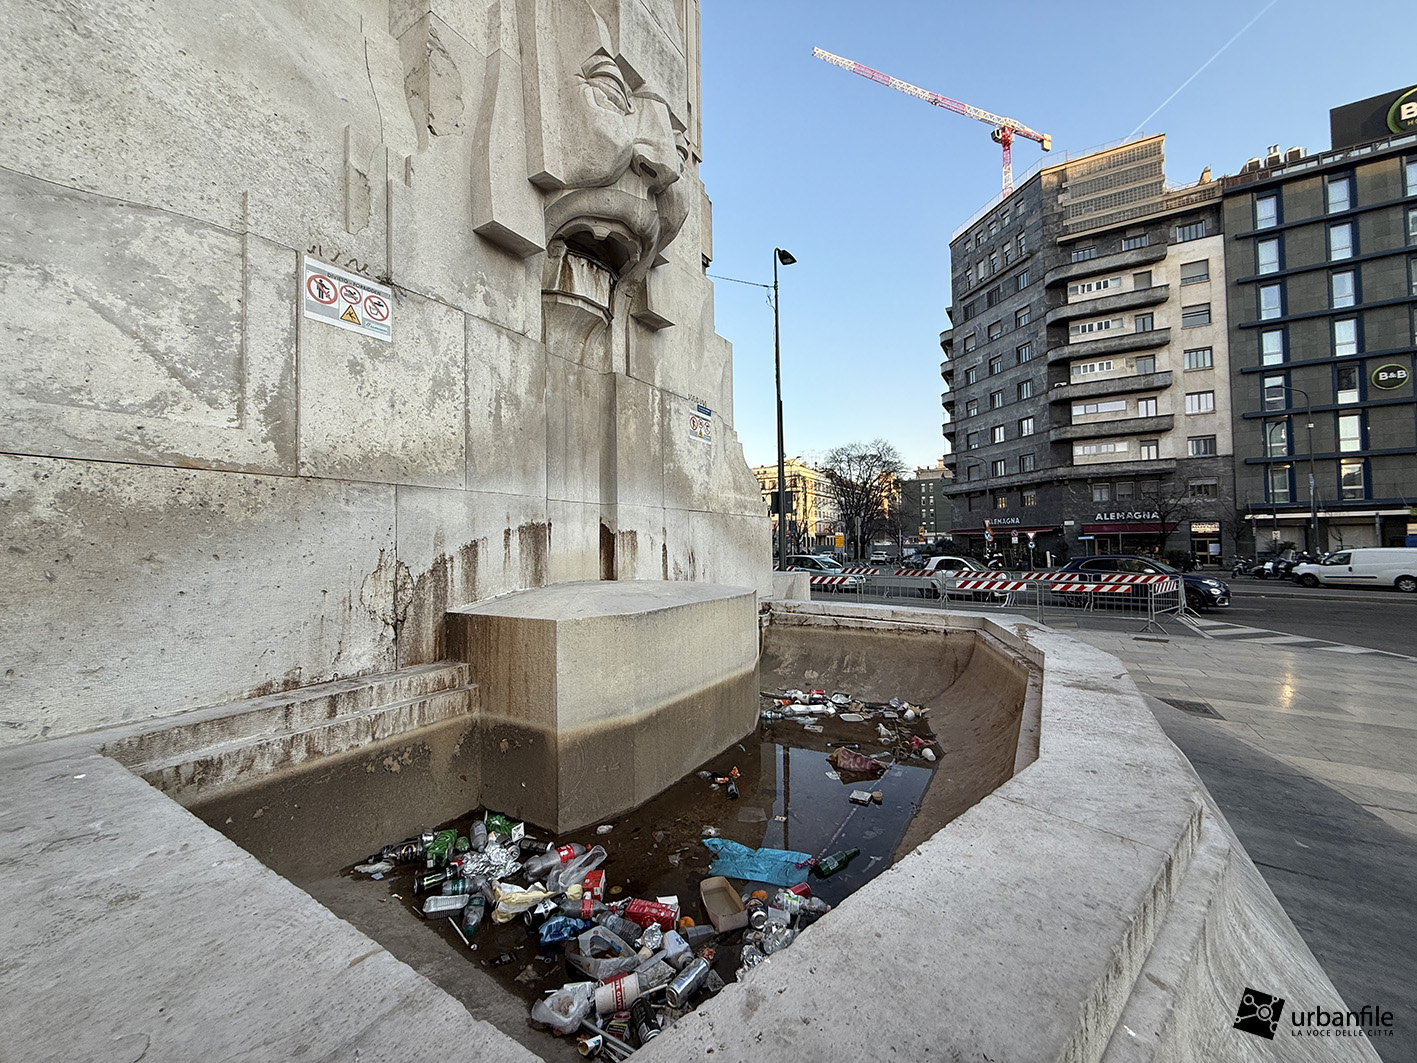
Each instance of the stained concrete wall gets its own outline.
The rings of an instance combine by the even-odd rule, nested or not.
[[[770,590],[768,533],[759,495],[733,431],[731,349],[713,330],[707,202],[698,176],[697,5],[594,0],[609,39],[581,40],[565,5],[563,38],[548,38],[541,0],[337,0],[315,7],[293,0],[120,1],[66,8],[0,0],[8,40],[0,61],[7,99],[0,126],[0,308],[0,527],[5,549],[0,743],[21,742],[441,658],[444,610],[518,589],[599,577],[703,580]],[[619,276],[610,324],[591,366],[546,326],[542,293],[557,181],[533,166],[572,165],[588,151],[538,94],[556,44],[573,57],[602,46],[660,96],[682,146],[659,234],[635,276]],[[393,287],[393,341],[384,342],[303,317],[300,294],[307,255]],[[690,437],[689,418],[700,402],[713,410],[712,442]]]

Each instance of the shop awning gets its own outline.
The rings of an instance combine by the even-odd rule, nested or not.
[[[1082,533],[1091,535],[1104,534],[1160,534],[1160,522],[1142,522],[1140,523],[1114,523],[1086,524],[1082,526]],[[1179,525],[1174,522],[1166,522],[1165,529],[1167,533],[1173,532]]]
[[[1022,535],[1029,533],[1037,534],[1060,530],[1060,525],[1030,527],[1009,526],[995,527],[991,529],[995,537],[1006,536],[1016,532]],[[952,529],[950,534],[954,536],[984,536],[986,530],[982,527],[969,529]]]

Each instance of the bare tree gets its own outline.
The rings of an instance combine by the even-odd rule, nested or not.
[[[822,470],[846,533],[854,542],[854,556],[864,556],[863,546],[876,534],[889,528],[891,495],[898,493],[898,479],[905,470],[905,464],[894,446],[881,438],[868,443],[854,443],[833,448],[823,461]]]

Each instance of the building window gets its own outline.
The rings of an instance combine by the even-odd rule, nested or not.
[[[1276,503],[1288,503],[1290,499],[1289,466],[1285,465],[1277,465],[1270,468],[1268,479],[1268,489],[1269,501]]]
[[[1002,510],[1007,509],[1007,495],[994,495],[993,508],[997,510]]]
[[[1278,272],[1280,268],[1280,242],[1277,237],[1257,241],[1255,245],[1256,253],[1256,272],[1261,275]]]
[[[1417,195],[1417,157],[1413,157],[1405,160],[1405,193],[1410,196]]]
[[[1015,318],[1015,328],[1020,328],[1028,324],[1031,318],[1031,312],[1030,307],[1026,306],[1016,311]]]
[[[1156,397],[1138,399],[1137,415],[1140,417],[1153,417],[1157,416],[1158,405]]]
[[[1351,178],[1345,177],[1330,177],[1327,182],[1325,190],[1326,213],[1333,213],[1348,210],[1352,206],[1351,191]]]
[[[1119,481],[1114,484],[1114,500],[1119,501],[1130,501],[1134,496],[1134,490],[1135,486],[1132,481]]]
[[[1109,413],[1124,412],[1128,405],[1125,400],[1105,400],[1093,402],[1074,403],[1072,407],[1072,413],[1074,417]]]
[[[1214,391],[1201,391],[1203,392],[1187,393],[1185,397],[1185,413],[1190,414],[1200,414],[1214,412]]]
[[[998,390],[990,393],[989,400],[989,409],[995,409],[1001,408],[1004,404],[1004,394],[1003,390]]]
[[[1017,398],[1020,402],[1031,397],[1032,393],[1032,380],[1025,380],[1017,383]]]
[[[1154,314],[1149,312],[1144,314],[1139,314],[1134,316],[1134,332],[1141,333],[1153,331],[1154,327]]]
[[[997,477],[1003,477],[1006,473],[1006,461],[1002,459],[991,461],[991,475]]]
[[[1216,436],[1212,435],[1188,437],[1188,456],[1193,457],[1213,456],[1217,453]]]
[[[1077,323],[1068,326],[1071,339],[1097,332],[1120,330],[1123,326],[1125,320],[1121,317]]]
[[[997,425],[992,427],[991,432],[991,442],[997,444],[1005,441],[1005,430],[1003,425]]]
[[[1407,240],[1409,244],[1413,243],[1417,243],[1417,207],[1407,209]]]
[[[1143,440],[1139,442],[1139,458],[1143,461],[1153,461],[1159,459],[1159,440]]]
[[[998,321],[991,323],[988,327],[988,339],[991,341],[998,338],[1002,335],[1003,328],[1002,321]]]
[[[995,306],[1001,301],[1002,295],[1000,286],[995,286],[988,291],[986,295],[986,306],[991,308]]]
[[[1262,387],[1262,406],[1265,411],[1285,409],[1287,388],[1285,375],[1263,377]]]
[[[1028,269],[1024,269],[1019,272],[1016,277],[1016,290],[1021,291],[1028,286],[1030,282]]]
[[[1213,367],[1213,349],[1209,347],[1184,350],[1184,362],[1186,370],[1208,369]]]
[[[1413,295],[1417,295],[1417,257],[1409,259],[1408,263],[1409,285],[1409,294]]]
[[[964,338],[964,353],[969,353],[975,350],[977,345],[977,334],[971,333]]]
[[[1182,329],[1211,324],[1211,312],[1210,303],[1187,306],[1183,306],[1181,319]]]
[[[1285,359],[1284,333],[1282,329],[1273,329],[1264,331],[1260,335],[1261,365],[1269,365],[1282,363]]]
[[[1022,494],[1022,505],[1025,507],[1032,507],[1037,505],[1037,495],[1036,491],[1024,491]]]
[[[1029,472],[1033,472],[1035,468],[1035,456],[1032,452],[1019,456],[1019,471],[1022,473]]]
[[[1013,256],[1012,246],[1004,245],[1002,249],[1002,260],[1005,267],[1011,264]]]
[[[1330,274],[1331,304],[1332,308],[1340,308],[1353,306],[1356,302],[1356,280],[1354,271],[1350,270]]]
[[[1021,256],[1027,253],[1026,250],[1027,243],[1025,234],[1021,232],[1018,235],[1016,239],[1016,244],[1019,256]]]
[[[1357,319],[1350,318],[1336,320],[1332,323],[1334,356],[1350,356],[1358,353],[1357,329]]]
[[[1031,349],[1031,344],[1025,343],[1016,348],[1016,360],[1019,365],[1030,360],[1032,356]]]
[[[991,275],[997,272],[999,267],[999,256],[997,251],[992,251],[989,256],[989,271]]]
[[[1110,277],[1091,280],[1069,285],[1067,290],[1070,298],[1074,296],[1082,296],[1115,289],[1120,291],[1122,284],[1122,277]]]
[[[979,300],[976,299],[966,303],[965,302],[963,316],[966,322],[978,314],[980,309]]]
[[[1102,372],[1110,372],[1115,364],[1111,358],[1097,361],[1071,364],[1070,371],[1071,376],[1084,376]]]
[[[988,223],[987,227],[988,235],[991,237],[997,233],[997,229],[998,223],[997,219],[991,219]]]
[[[1208,259],[1195,262],[1182,263],[1180,267],[1180,284],[1185,285],[1209,280]]]
[[[966,385],[971,385],[976,383],[977,379],[977,366],[973,366],[965,369],[964,381]]]
[[[973,285],[973,267],[971,265],[966,267],[964,275],[963,284],[966,289]]]
[[[1096,503],[1111,502],[1111,487],[1110,483],[1096,483],[1092,485],[1092,501]]]
[[[975,235],[974,245],[976,249],[982,247],[985,237],[985,231],[981,228]]]
[[[1344,500],[1353,499],[1364,499],[1367,495],[1363,460],[1340,460],[1340,474],[1341,496]]]
[[[1358,366],[1340,366],[1336,368],[1335,387],[1335,398],[1337,403],[1355,403],[1359,401]]]
[[[969,432],[966,437],[966,446],[968,450],[978,449],[980,445],[979,432]]]
[[[1282,286],[1277,283],[1258,286],[1259,319],[1267,320],[1280,317],[1282,313]]]
[[[1034,417],[1023,417],[1018,421],[1019,437],[1031,436],[1034,432]]]
[[[1274,227],[1278,222],[1278,195],[1267,195],[1254,198],[1254,225],[1256,229],[1262,229]]]
[[[1214,498],[1218,496],[1218,482],[1213,480],[1193,480],[1188,483],[1187,492],[1190,497],[1209,498]]]
[[[1175,231],[1176,235],[1174,242],[1178,243],[1201,239],[1206,236],[1206,228],[1204,220],[1190,224],[1177,226]]]
[[[1106,454],[1124,454],[1128,452],[1128,444],[1124,441],[1110,442],[1079,444],[1074,444],[1074,456],[1090,456]]]
[[[1139,235],[1123,237],[1121,246],[1123,251],[1134,250],[1148,246],[1149,242],[1149,235],[1144,233]]]
[[[972,417],[977,415],[979,411],[979,404],[978,400],[973,399],[966,401],[965,414],[966,417]]]
[[[1265,422],[1265,457],[1284,457],[1289,455],[1288,434],[1288,422],[1283,420]]]
[[[1076,263],[1097,258],[1097,250],[1095,246],[1086,247],[1075,249],[1071,252],[1071,262]]]
[[[1355,452],[1362,449],[1361,438],[1361,414],[1338,414],[1338,451],[1343,452]]]
[[[1329,260],[1336,261],[1350,258],[1354,255],[1353,240],[1353,226],[1350,221],[1330,226],[1328,233],[1328,240]]]
[[[1156,372],[1155,355],[1142,355],[1137,357],[1135,364],[1136,375],[1148,375]]]
[[[1149,290],[1152,286],[1152,272],[1148,270],[1138,272],[1133,275],[1133,290]]]
[[[989,360],[988,367],[989,375],[996,375],[1003,371],[1003,364],[1002,357],[997,356]]]

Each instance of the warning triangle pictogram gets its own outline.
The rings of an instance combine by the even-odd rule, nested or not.
[[[348,306],[340,316],[341,320],[356,324],[362,324],[355,311],[353,306]]]

